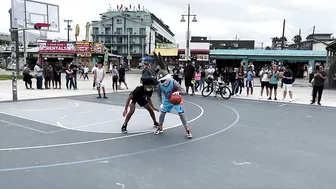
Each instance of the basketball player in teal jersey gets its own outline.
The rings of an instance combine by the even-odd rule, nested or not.
[[[158,74],[159,86],[157,91],[160,104],[159,126],[155,132],[154,133],[154,134],[158,134],[163,133],[163,125],[166,113],[170,113],[172,109],[175,109],[179,116],[183,125],[185,128],[187,138],[190,139],[192,138],[192,135],[190,131],[190,127],[188,125],[187,120],[184,113],[184,105],[182,100],[181,103],[176,105],[169,102],[171,95],[175,95],[186,94],[185,90],[184,90],[178,82],[174,80],[170,74],[165,70],[161,69]],[[163,95],[163,100],[162,97],[162,93]]]

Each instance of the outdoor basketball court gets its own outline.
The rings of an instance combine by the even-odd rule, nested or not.
[[[169,114],[166,118],[166,131],[161,135],[153,135],[152,122],[145,109],[137,109],[134,117],[129,125],[129,134],[120,134],[119,130],[123,121],[122,110],[128,93],[109,94],[109,99],[96,99],[95,95],[4,103],[0,104],[0,178],[1,188],[7,189],[28,188],[91,188],[145,188],[150,189],[195,188],[332,188],[336,183],[334,178],[335,170],[336,141],[334,137],[336,132],[333,116],[336,112],[336,109],[289,104],[260,102],[244,100],[224,100],[219,98],[185,97],[186,114],[191,126],[194,139],[186,140],[184,131],[176,114]]]

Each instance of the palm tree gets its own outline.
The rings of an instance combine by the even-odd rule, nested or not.
[[[265,50],[271,50],[271,47],[267,46],[266,45]]]
[[[300,43],[302,41],[302,37],[300,35],[296,35],[296,37],[295,35],[293,39],[294,43]]]

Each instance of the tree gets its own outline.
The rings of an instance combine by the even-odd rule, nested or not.
[[[291,39],[296,43],[300,43],[302,41],[302,37],[299,35],[297,35],[293,37],[295,38]]]
[[[266,45],[265,50],[271,50],[271,47],[267,46]]]

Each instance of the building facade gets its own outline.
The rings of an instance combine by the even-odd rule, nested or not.
[[[287,47],[287,49],[292,50],[305,50],[322,51],[326,51],[327,46],[336,39],[332,38],[332,34],[330,33],[322,33],[318,34],[318,33],[316,34],[311,34],[307,36],[306,40],[299,43],[289,44]]]
[[[255,41],[253,40],[213,40],[206,38],[208,37],[196,36],[192,36],[191,39],[191,43],[208,43],[210,44],[209,48],[210,50],[221,49],[254,49],[255,47]]]
[[[104,47],[111,49],[113,53],[125,56],[127,56],[129,50],[131,56],[135,58],[144,55],[149,54],[154,51],[157,43],[175,43],[174,35],[166,24],[165,24],[153,14],[147,11],[135,10],[133,11],[125,9],[127,10],[110,10],[105,13],[100,14],[101,16],[101,21],[93,21],[91,25],[91,31],[92,41],[102,43],[106,46]]]

